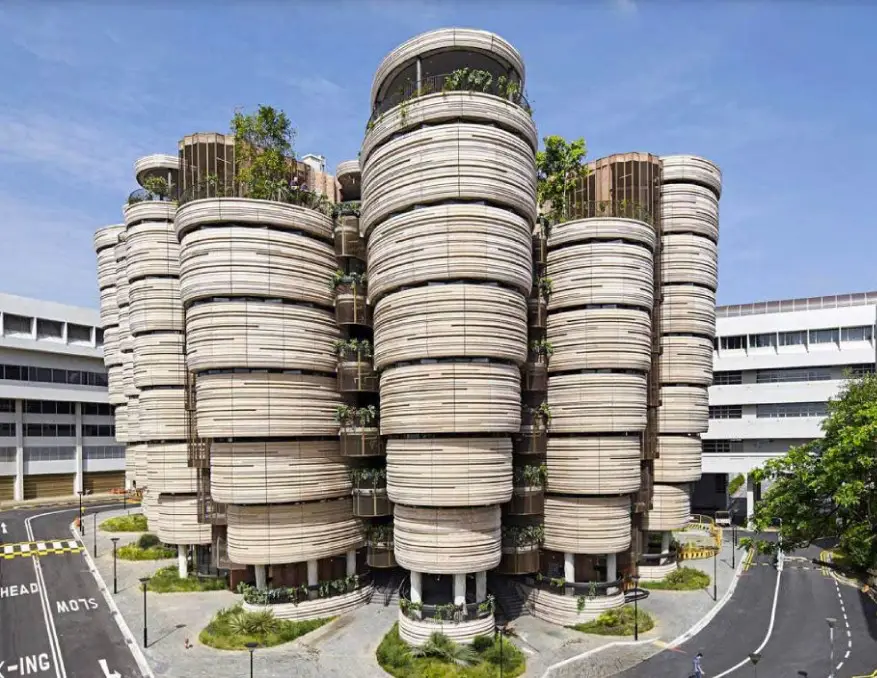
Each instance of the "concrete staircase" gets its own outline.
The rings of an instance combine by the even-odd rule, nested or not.
[[[397,567],[389,570],[383,570],[373,569],[372,573],[374,585],[374,591],[369,602],[373,605],[378,605],[386,607],[398,605],[400,586],[405,582],[407,573]]]
[[[496,605],[495,616],[498,623],[508,623],[520,617],[530,614],[526,606],[525,601],[513,579],[507,576],[488,573],[488,592],[495,597]]]

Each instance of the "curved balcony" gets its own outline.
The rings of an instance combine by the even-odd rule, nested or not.
[[[100,290],[100,322],[102,327],[107,328],[119,324],[119,309],[117,299],[117,292],[114,281],[112,285],[105,287]]]
[[[526,455],[545,455],[547,451],[548,433],[544,425],[539,425],[522,427],[514,438],[514,453]]]
[[[551,432],[574,433],[640,432],[644,430],[646,425],[647,393],[647,376],[643,374],[598,372],[585,372],[549,376],[548,399],[552,414]]]
[[[393,505],[388,496],[386,487],[370,487],[354,486],[353,491],[353,515],[360,518],[372,518],[389,516],[393,514]]]
[[[583,495],[608,495],[630,493],[639,489],[641,481],[641,437],[637,435],[623,436],[553,437],[548,440],[546,461],[548,479],[548,490],[553,493]]]
[[[128,425],[128,442],[136,442],[142,440],[146,440],[146,438],[141,438],[140,431],[139,397],[128,397],[128,407],[127,411]]]
[[[650,313],[644,309],[616,308],[585,308],[552,313],[548,326],[547,339],[553,350],[550,368],[553,372],[585,369],[614,369],[647,372],[651,366],[652,339]]]
[[[162,332],[154,334],[144,334],[135,337],[133,341],[133,379],[135,388],[142,389],[155,386],[185,386],[186,368],[184,350],[184,338],[182,334]]]
[[[122,355],[119,344],[118,326],[109,326],[104,331],[104,364],[108,369],[115,366],[121,366],[123,363]]]
[[[305,584],[295,587],[260,590],[251,587],[244,590],[243,609],[252,612],[270,612],[275,618],[295,621],[338,616],[351,611],[368,602],[373,593],[370,573],[367,572],[342,579],[310,585]]]
[[[373,361],[369,358],[361,357],[355,360],[342,359],[338,362],[337,373],[338,390],[342,393],[377,393],[379,385],[378,375],[374,370]]]
[[[355,259],[365,263],[367,259],[367,254],[366,245],[359,232],[359,221],[358,217],[342,217],[339,224],[335,227],[334,238],[335,251],[336,257],[341,258]]]
[[[713,291],[717,290],[718,274],[718,255],[716,242],[704,237],[685,233],[670,233],[662,237],[662,251],[661,274],[663,284],[678,283],[685,283],[702,285]]]
[[[661,404],[658,409],[658,428],[660,434],[682,434],[705,433],[709,428],[708,409],[708,393],[707,388],[695,386],[662,386],[660,390]]]
[[[524,299],[519,293],[502,288],[475,284],[449,284],[407,289],[387,295],[376,304],[374,317],[375,365],[379,370],[396,363],[424,359],[459,358],[490,358],[521,363],[526,355],[527,332]]]
[[[663,175],[662,179],[664,184],[679,183],[685,183],[698,184],[709,188],[717,197],[721,195],[722,181],[721,169],[713,162],[705,158],[692,155],[669,155],[660,157],[663,169]]]
[[[659,373],[661,383],[674,384],[672,383],[699,385],[706,387],[712,384],[713,362],[713,343],[710,337],[683,335],[671,335],[663,334],[660,339],[662,351],[659,360]]]
[[[676,435],[659,435],[657,441],[658,458],[654,462],[654,480],[658,483],[678,483],[695,482],[701,478],[701,462],[702,446],[700,438],[696,436]]]
[[[661,484],[654,484],[652,498],[652,509],[645,514],[643,522],[643,530],[654,531],[669,531],[682,529],[688,524],[690,516],[690,499],[687,487]]]
[[[492,612],[488,615],[471,618],[461,616],[460,621],[453,619],[443,619],[449,606],[433,606],[423,605],[429,615],[442,615],[441,620],[435,616],[424,619],[412,619],[400,609],[398,619],[399,636],[411,646],[421,646],[428,640],[433,633],[441,633],[456,643],[461,644],[471,643],[478,636],[491,636],[495,629],[495,620]],[[467,611],[470,606],[477,609],[480,604],[466,605]],[[441,612],[431,611],[432,607],[439,608]]]
[[[531,589],[528,598],[534,616],[551,623],[566,626],[572,626],[595,619],[601,614],[609,610],[623,606],[626,601],[623,588],[624,580],[620,579],[610,582],[588,582],[564,583],[559,586],[554,580],[536,576],[525,578],[525,585]]]
[[[441,126],[418,129],[389,141],[371,154],[363,171],[363,213],[360,230],[367,236],[372,227],[396,213],[420,205],[427,205],[445,201],[485,201],[508,208],[532,223],[536,217],[536,182],[535,157],[532,147],[515,135],[500,129],[476,124],[450,123]]]
[[[710,189],[692,184],[665,184],[661,190],[661,226],[663,234],[678,233],[690,233],[706,237],[717,243],[719,235],[719,209],[718,198]]]
[[[554,496],[550,495],[545,498],[544,523],[544,548],[566,553],[585,554],[603,554],[624,551],[630,547],[631,533],[631,501],[630,496],[584,497]]]
[[[115,255],[112,246],[106,246],[97,253],[98,286],[101,291],[109,287],[115,287],[116,267]]]
[[[539,393],[543,393],[547,392],[548,384],[548,362],[543,358],[531,359],[535,357],[530,355],[530,359],[521,368],[521,390],[525,392]]]
[[[481,204],[448,204],[431,206],[395,215],[375,226],[369,236],[368,249],[369,273],[369,299],[376,300],[403,287],[434,282],[462,281],[499,282],[526,295],[531,286],[532,270],[529,242],[530,227],[527,221],[509,210]]]
[[[533,330],[543,330],[547,329],[548,323],[548,301],[542,297],[536,297],[527,299],[527,315],[529,328]]]
[[[151,154],[137,159],[134,163],[134,170],[136,179],[139,184],[143,185],[144,181],[151,177],[156,177],[167,179],[169,174],[175,176],[179,169],[179,159],[177,155],[163,154]]]
[[[134,383],[133,374],[133,354],[131,351],[123,353],[122,385],[124,393],[126,397],[131,398],[137,397],[140,392]]]
[[[540,486],[521,486],[515,485],[509,503],[504,507],[507,515],[527,516],[530,515],[542,515],[544,508],[544,488]]]
[[[548,251],[547,246],[548,242],[546,237],[540,232],[534,232],[531,237],[531,254],[534,265],[540,268],[547,266],[547,261]]]
[[[138,280],[130,285],[129,328],[132,335],[148,332],[183,332],[185,327],[183,308],[180,295],[180,281],[176,278],[157,278],[151,277]]]
[[[366,561],[369,567],[376,568],[393,568],[398,566],[394,553],[394,545],[391,539],[390,541],[369,543],[367,549]]]
[[[540,559],[541,551],[538,544],[532,544],[524,546],[512,546],[503,544],[502,549],[502,557],[496,571],[502,574],[513,575],[534,573],[540,571]]]
[[[378,427],[365,427],[343,426],[340,430],[340,447],[342,456],[349,457],[366,457],[381,456],[385,454]]]
[[[662,333],[672,333],[700,335],[711,338],[715,336],[716,329],[715,292],[704,287],[690,284],[686,285],[663,285],[662,290],[663,299],[660,308],[661,328]]]
[[[354,291],[340,287],[334,299],[335,316],[337,324],[343,327],[349,327],[354,326],[371,328],[373,324],[372,306],[368,305],[364,290]]]
[[[149,276],[179,276],[179,247],[172,223],[151,221],[145,221],[129,227],[128,232],[127,274],[129,281]]]
[[[640,554],[640,558],[637,564],[637,570],[640,580],[645,581],[660,581],[679,567],[677,553],[676,549],[671,547],[669,551],[661,553],[646,553]]]
[[[125,231],[125,224],[115,224],[102,227],[96,230],[93,237],[93,246],[96,253],[100,253],[109,248],[113,248],[118,242],[119,235]]]
[[[199,511],[197,495],[158,494],[157,507],[156,511],[158,519],[156,529],[157,536],[163,543],[192,545],[205,544],[211,544],[211,525],[198,522]]]
[[[381,375],[381,431],[383,435],[439,433],[516,433],[520,427],[520,373],[516,366],[506,364],[473,362],[449,362],[445,363],[407,365],[389,368]]]
[[[336,168],[335,177],[341,187],[341,191],[346,201],[355,200],[359,200],[361,189],[361,169],[359,159],[340,162]]]
[[[574,245],[604,243],[602,244],[621,243],[634,244],[653,252],[657,244],[657,234],[648,214],[639,212],[632,203],[628,207],[618,203],[587,202],[578,205],[574,211],[583,215],[571,220],[552,225],[548,238],[549,254],[549,265],[553,259],[552,252]],[[620,216],[612,216],[611,212],[618,212]]]

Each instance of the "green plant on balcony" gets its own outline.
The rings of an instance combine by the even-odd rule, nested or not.
[[[492,594],[488,594],[484,601],[478,604],[477,611],[479,615],[492,614],[495,610],[495,598]]]
[[[339,424],[342,429],[347,428],[371,428],[376,425],[378,416],[377,408],[373,405],[358,407],[346,405],[341,405],[336,408],[335,419]]]
[[[556,588],[564,588],[566,584],[566,581],[564,577],[557,578],[549,578],[549,586]]]
[[[350,361],[361,362],[371,359],[373,352],[372,342],[366,339],[359,340],[354,338],[343,340],[336,340],[333,345],[337,356],[343,361]]]
[[[361,201],[345,201],[333,205],[333,209],[332,216],[336,218],[343,216],[352,216],[359,217],[361,212]]]
[[[530,341],[530,349],[531,355],[535,358],[534,362],[539,362],[544,358],[546,361],[553,355],[554,351],[553,345],[548,340],[542,339],[540,340]]]
[[[544,463],[540,465],[528,465],[515,467],[513,471],[513,477],[515,486],[520,487],[527,487],[540,488],[544,486],[547,478],[547,467]]]
[[[550,424],[552,416],[550,407],[547,401],[540,404],[535,410],[535,416],[541,421],[546,429]]]
[[[551,224],[568,220],[570,216],[570,200],[577,181],[588,174],[588,169],[583,162],[587,154],[586,142],[583,138],[569,142],[559,135],[543,137],[544,149],[537,152],[537,203],[540,211]]]
[[[366,532],[366,536],[368,541],[371,546],[381,545],[382,546],[392,546],[394,537],[393,524],[391,523],[370,524]]]
[[[349,476],[354,487],[360,489],[377,489],[386,485],[386,467],[376,468],[365,467],[363,468],[353,468],[349,469]]]
[[[367,278],[366,274],[353,272],[348,273],[339,269],[334,272],[330,285],[333,290],[338,294],[351,293],[364,293],[367,282]]]
[[[519,548],[541,545],[544,539],[544,527],[541,525],[527,525],[523,526],[513,525],[505,525],[501,527],[502,533],[502,545]]]
[[[259,106],[255,113],[247,114],[237,110],[231,122],[231,131],[235,138],[235,154],[236,180],[244,189],[246,195],[250,198],[272,200],[288,189],[292,172],[295,166],[293,143],[295,132],[287,115],[281,110],[268,106]]]
[[[539,276],[534,282],[539,298],[548,301],[553,291],[553,280],[547,276]]]
[[[399,598],[399,607],[404,614],[410,618],[412,618],[423,609],[423,604],[420,602],[415,602],[404,598]]]
[[[356,408],[348,405],[341,405],[336,407],[335,418],[336,422],[338,422],[341,427],[346,427],[355,421]]]
[[[157,176],[149,176],[143,182],[143,186],[145,190],[149,192],[153,199],[167,200],[170,193],[170,187],[166,178]]]
[[[446,76],[442,88],[442,92],[457,91],[473,91],[486,93],[491,92],[491,87],[493,83],[493,75],[488,71],[481,69],[472,69],[466,67],[456,70]]]

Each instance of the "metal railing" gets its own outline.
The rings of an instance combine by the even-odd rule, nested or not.
[[[229,197],[271,200],[299,206],[319,211],[332,217],[335,208],[325,195],[296,185],[292,178],[279,180],[272,187],[262,187],[257,190],[240,181],[219,179],[215,177],[208,177],[177,191],[177,201],[180,206],[194,200]]]
[[[610,582],[567,582],[563,580],[536,576],[538,577],[526,577],[524,581],[527,586],[566,596],[579,596],[594,597],[610,595],[610,588],[620,592],[626,580],[622,577]]]
[[[245,603],[256,605],[297,604],[309,600],[329,598],[347,594],[363,588],[371,583],[371,572],[366,572],[351,578],[343,578],[338,580],[326,581],[313,585],[303,585],[295,587],[286,587],[260,590],[253,587],[245,587],[241,589]]]
[[[152,201],[159,202],[173,202],[177,200],[178,187],[171,185],[168,189],[167,193],[163,195],[158,193],[153,192],[143,188],[138,189],[130,193],[126,204],[131,205],[143,202],[148,202]]]

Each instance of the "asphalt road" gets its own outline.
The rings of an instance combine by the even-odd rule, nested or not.
[[[142,674],[106,602],[81,553],[61,553],[0,559],[0,678],[18,678],[24,676],[67,678],[137,678]],[[76,516],[78,507],[6,511],[0,514],[0,521],[6,525],[7,534],[0,534],[5,544],[24,542],[54,542],[71,539],[69,525]],[[92,528],[92,520],[86,520],[86,539]],[[100,660],[106,660],[108,674],[101,668]],[[26,529],[29,518],[31,533]],[[22,584],[27,592],[22,594]]]

